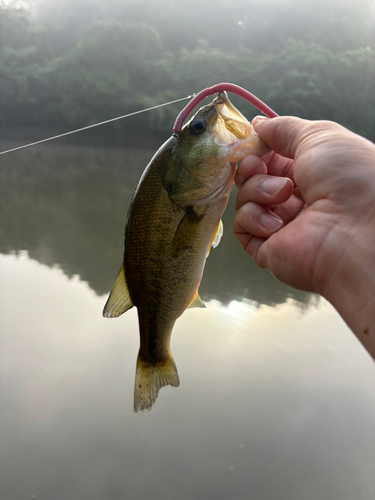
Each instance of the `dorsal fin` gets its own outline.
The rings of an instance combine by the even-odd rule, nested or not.
[[[113,286],[108,299],[103,310],[103,316],[109,318],[114,318],[119,316],[125,312],[129,309],[134,306],[130,296],[126,281],[125,274],[124,265],[122,265],[119,272],[115,282]]]

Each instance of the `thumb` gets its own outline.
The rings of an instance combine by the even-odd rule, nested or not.
[[[262,139],[267,142],[271,149],[283,156],[289,158],[294,158],[296,150],[303,136],[303,131],[309,123],[308,121],[295,117],[287,116],[268,119],[267,117],[257,116],[251,122],[255,130]]]

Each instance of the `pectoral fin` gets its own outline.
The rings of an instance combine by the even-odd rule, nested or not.
[[[119,316],[125,312],[129,309],[134,306],[130,296],[126,281],[125,274],[124,265],[122,265],[115,282],[113,286],[108,299],[103,310],[103,316],[109,318],[114,318]]]
[[[214,237],[211,244],[212,247],[215,248],[218,246],[221,240],[221,238],[223,234],[223,225],[222,220],[220,220]]]
[[[207,258],[210,252],[211,248],[216,248],[220,242],[223,234],[223,224],[221,220],[220,219],[218,226],[217,226],[212,234],[209,246],[208,246],[206,258]]]
[[[197,242],[196,238],[200,223],[204,217],[204,213],[199,213],[195,211],[194,207],[188,206],[184,216],[181,220],[178,226],[172,242],[171,255],[176,258],[185,252],[188,252],[196,246]]]

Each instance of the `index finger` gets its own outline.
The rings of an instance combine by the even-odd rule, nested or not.
[[[286,116],[269,119],[269,118],[258,116],[252,120],[252,124],[255,130],[261,138],[265,140],[272,150],[286,158],[293,159],[305,128],[309,123],[308,121],[296,117]]]

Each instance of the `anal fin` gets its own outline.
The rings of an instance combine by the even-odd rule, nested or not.
[[[103,316],[109,318],[114,318],[119,316],[134,306],[134,305],[130,296],[126,280],[125,274],[124,265],[122,265],[119,272],[115,282],[113,286],[108,299],[103,310]]]
[[[187,309],[194,308],[206,308],[206,307],[203,301],[199,295],[197,293],[187,308]]]

